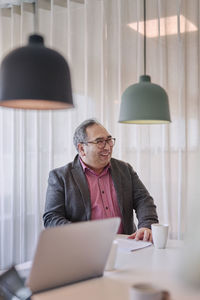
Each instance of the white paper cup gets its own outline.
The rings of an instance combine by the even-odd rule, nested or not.
[[[151,225],[152,233],[153,243],[155,247],[155,248],[160,249],[164,249],[166,246],[168,237],[168,233],[169,225],[165,224],[158,224],[156,223]]]
[[[115,239],[112,244],[112,245],[109,255],[108,259],[106,264],[105,271],[111,271],[115,269],[116,257],[117,255],[118,243]]]
[[[131,287],[130,292],[130,300],[158,300],[169,299],[168,296],[169,296],[168,292],[160,290],[160,289],[155,287],[150,284],[140,283],[142,284],[136,284]]]

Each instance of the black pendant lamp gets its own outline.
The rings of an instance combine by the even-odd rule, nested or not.
[[[18,48],[9,53],[3,60],[0,69],[0,106],[12,108],[33,109],[39,110],[62,109],[73,107],[72,91],[69,66],[63,56],[57,52],[44,46],[44,41],[42,36],[38,35],[31,35],[27,46]]]
[[[151,79],[150,76],[146,75],[146,0],[144,0],[144,75],[140,76],[140,80],[139,83],[131,85],[126,89],[122,95],[122,99],[121,103],[119,121],[120,123],[141,124],[158,124],[167,123],[171,122],[170,116],[168,96],[164,89],[160,86],[156,84],[151,83]]]

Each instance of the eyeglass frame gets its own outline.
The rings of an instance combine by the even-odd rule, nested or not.
[[[103,139],[99,138],[96,138],[98,139],[92,141],[80,142],[83,144],[87,144],[85,145],[89,144],[93,144],[98,145],[96,146],[100,149],[103,149],[106,145],[107,142],[109,146],[112,147],[115,145],[116,138],[110,137],[109,137],[106,139],[101,138]],[[99,144],[97,144],[102,142],[104,142],[104,145],[101,147],[99,147]],[[113,145],[111,145],[110,146],[109,141],[112,141],[113,143]]]

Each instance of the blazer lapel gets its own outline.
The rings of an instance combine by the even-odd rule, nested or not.
[[[112,163],[111,166],[111,174],[113,181],[117,196],[117,198],[119,206],[122,216],[123,218],[123,203],[122,194],[123,196],[122,189],[122,185],[121,180],[119,175],[112,166]]]
[[[72,173],[75,181],[81,193],[83,202],[85,207],[86,216],[87,220],[90,220],[91,216],[91,205],[90,194],[86,178],[80,163],[78,156],[77,155],[74,161],[74,168],[72,169]]]

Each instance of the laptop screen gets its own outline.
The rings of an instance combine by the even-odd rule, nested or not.
[[[110,218],[112,219],[107,219],[91,221],[69,224],[52,228],[48,228],[42,231],[40,235],[36,249],[30,274],[26,283],[33,292],[37,292],[80,281],[104,275],[103,274],[104,270],[111,246],[117,232],[120,222],[120,218]]]

